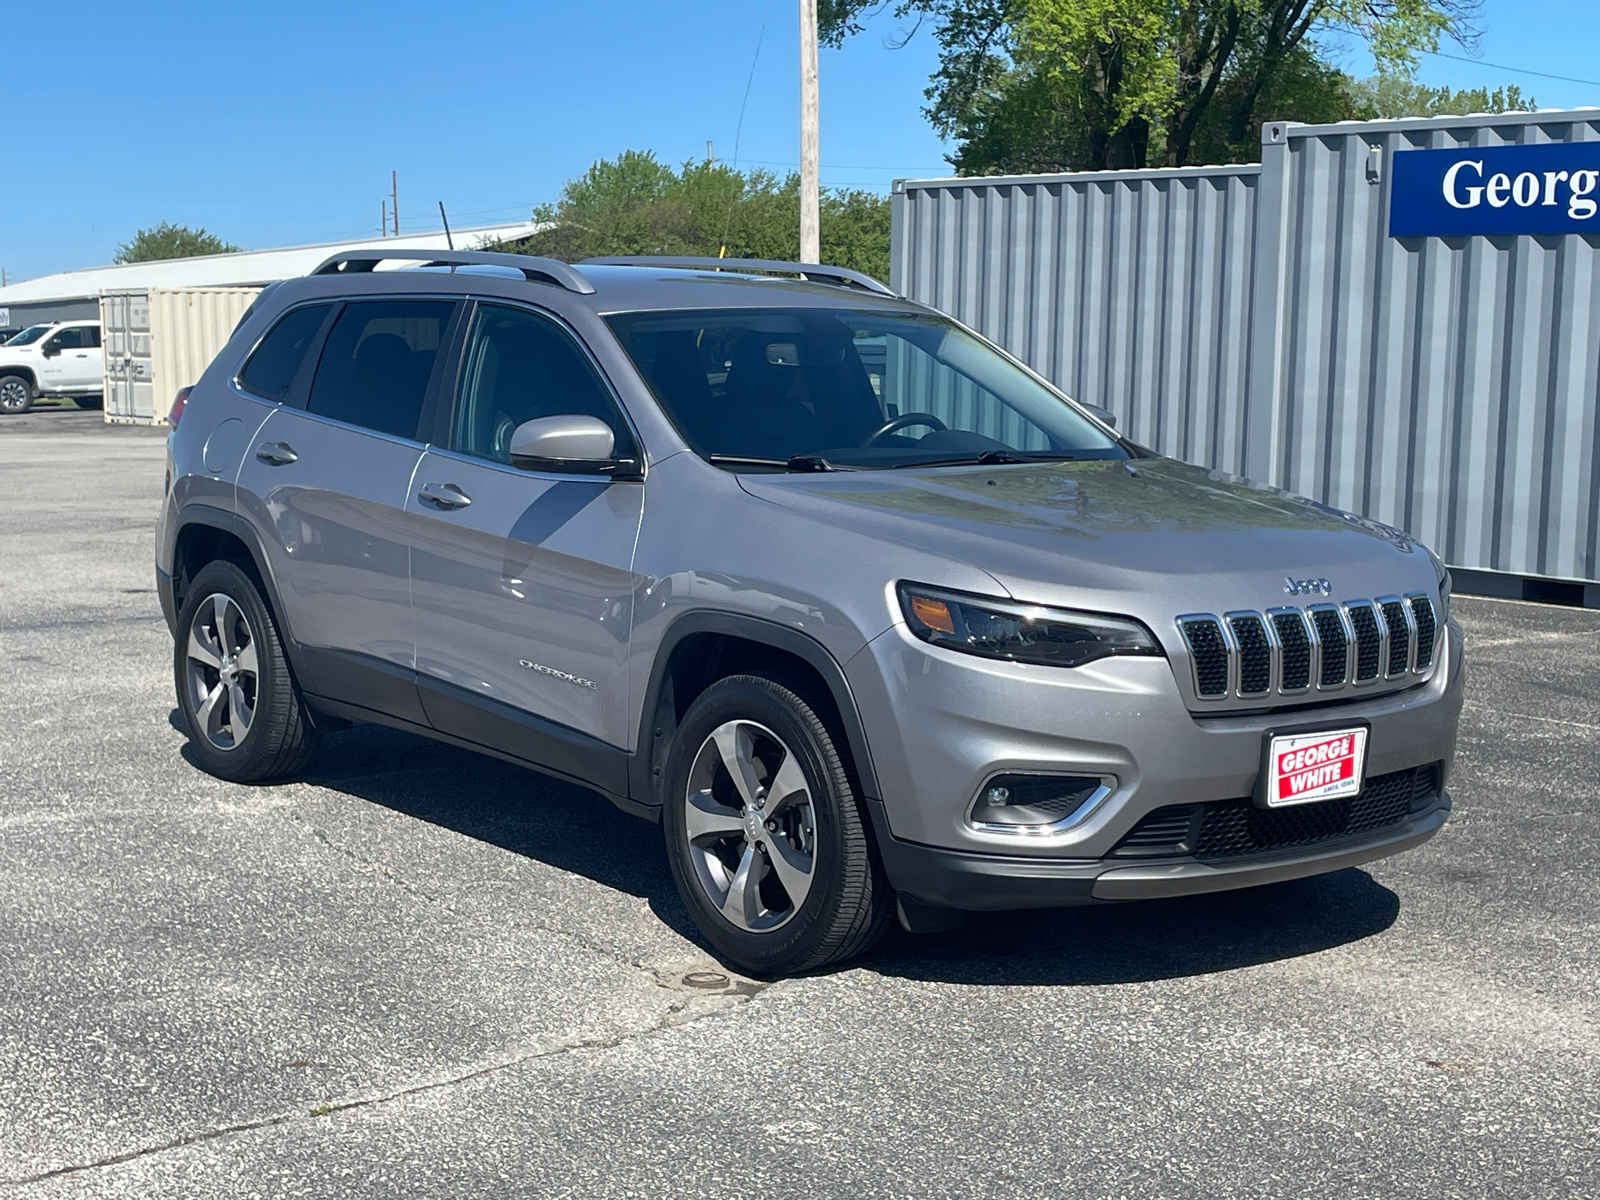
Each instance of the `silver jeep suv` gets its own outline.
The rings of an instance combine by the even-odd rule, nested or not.
[[[659,823],[682,899],[709,944],[731,964],[760,975],[805,970],[864,951],[896,917],[911,931],[950,927],[964,912],[1177,896],[1323,873],[1417,846],[1442,827],[1462,694],[1461,633],[1448,617],[1449,577],[1432,553],[1398,530],[1151,453],[976,334],[852,271],[789,263],[643,259],[579,263],[482,253],[360,253],[265,291],[191,393],[169,442],[168,487],[158,538],[158,585],[175,641],[176,692],[195,758],[214,775],[248,782],[302,772],[325,731],[375,721],[502,757],[600,791],[625,810]]]

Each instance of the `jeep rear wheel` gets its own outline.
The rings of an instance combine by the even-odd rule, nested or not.
[[[190,585],[179,618],[174,665],[177,696],[193,756],[208,773],[236,782],[259,782],[292,775],[304,768],[321,740],[305,709],[270,612],[251,578],[233,562],[215,561],[202,568]]]
[[[0,375],[0,413],[11,415],[26,413],[31,407],[35,394],[32,384],[26,377],[17,375]]]
[[[728,963],[754,975],[776,975],[813,969],[863,953],[881,936],[893,914],[893,897],[872,852],[869,831],[833,733],[797,682],[778,675],[751,674],[729,677],[714,684],[693,703],[676,732],[666,768],[667,789],[663,823],[670,863],[681,896],[701,934]]]

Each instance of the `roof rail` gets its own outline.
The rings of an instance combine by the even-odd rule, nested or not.
[[[796,274],[807,280],[858,288],[878,294],[892,296],[896,294],[881,282],[861,272],[849,269],[823,265],[759,259],[699,257],[608,256],[583,259],[579,265],[649,266],[671,268],[729,271],[747,273]]]
[[[380,262],[395,260],[419,261],[428,266],[447,266],[490,265],[521,271],[529,281],[553,284],[571,292],[584,295],[595,294],[594,285],[570,264],[543,257],[482,251],[390,250],[379,247],[364,247],[334,255],[319,265],[311,274],[316,275],[372,272]]]

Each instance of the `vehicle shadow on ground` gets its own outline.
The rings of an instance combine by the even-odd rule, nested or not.
[[[885,975],[951,983],[1067,986],[1129,983],[1206,974],[1298,957],[1370,937],[1390,927],[1399,913],[1399,898],[1361,869],[1247,890],[1170,900],[1026,912],[974,914],[964,929],[937,935],[907,935],[897,928],[857,966]],[[327,737],[303,781],[353,796],[647,900],[656,917],[689,940],[704,945],[676,894],[657,827],[620,811],[598,794],[495,759],[384,727],[362,726]]]
[[[1399,897],[1360,869],[1349,870],[1257,888],[1183,898],[1023,912],[973,914],[963,930],[917,937],[896,933],[862,964],[883,975],[949,983],[1070,986],[1142,982],[1215,973],[1304,956],[1373,936],[1392,926],[1400,911]]]

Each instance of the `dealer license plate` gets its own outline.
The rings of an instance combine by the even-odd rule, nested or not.
[[[1264,795],[1267,808],[1276,808],[1323,801],[1357,795],[1363,784],[1368,729],[1363,727],[1271,737],[1267,756]]]

